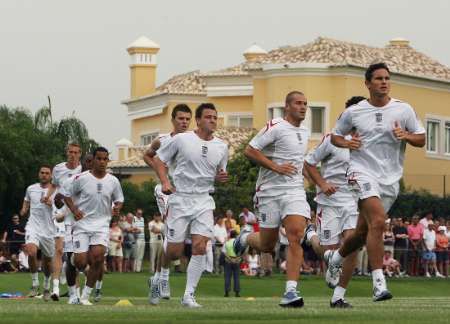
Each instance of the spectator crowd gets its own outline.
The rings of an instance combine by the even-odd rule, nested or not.
[[[431,212],[426,212],[421,215],[416,214],[411,217],[388,218],[385,225],[384,238],[384,271],[387,276],[418,276],[448,278],[449,254],[450,221],[442,217],[436,219]],[[280,229],[279,240],[273,253],[257,253],[251,249],[241,257],[235,258],[227,247],[227,242],[233,239],[244,228],[257,232],[259,229],[257,217],[245,206],[236,218],[231,210],[227,210],[224,215],[216,215],[212,245],[212,272],[216,274],[224,274],[226,281],[225,292],[230,293],[231,278],[238,280],[237,274],[248,276],[270,276],[273,271],[284,272],[286,268],[286,252],[288,243],[282,226]],[[143,258],[147,255],[150,272],[154,272],[163,248],[164,230],[164,221],[160,214],[156,214],[146,221],[141,208],[134,212],[112,219],[110,229],[110,240],[106,265],[108,272],[143,272]],[[0,272],[28,271],[27,257],[22,248],[25,240],[24,222],[15,214],[1,236],[0,251]],[[303,244],[304,252],[304,261],[301,268],[302,274],[322,274],[325,267],[323,263],[314,253],[310,246]],[[365,246],[359,252],[355,275],[370,275],[370,267]],[[191,255],[191,243],[188,237],[185,242],[185,250],[184,257],[172,263],[177,273],[185,269]],[[234,283],[234,292],[239,295],[239,284]],[[312,222],[315,222],[315,215],[312,211]]]

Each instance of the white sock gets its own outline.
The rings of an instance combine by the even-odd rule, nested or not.
[[[155,282],[159,281],[159,280],[161,276],[161,272],[159,271],[155,271],[154,276],[153,274],[153,279],[151,279]]]
[[[286,289],[285,291],[287,292],[292,291],[296,291],[297,285],[297,281],[292,280],[288,280],[287,282],[286,280]]]
[[[96,289],[101,290],[102,288],[102,281],[96,281]]]
[[[86,286],[85,286],[82,293],[81,299],[84,300],[89,300],[90,295],[93,289],[93,288]]]
[[[206,267],[206,260],[205,255],[193,255],[190,260],[189,264],[187,268],[187,278],[186,287],[184,295],[189,295],[194,294],[197,286],[202,274]]]
[[[76,287],[76,294],[78,298],[81,298],[81,291],[80,287]]]
[[[372,272],[373,286],[378,288],[379,290],[383,290],[382,291],[387,289],[386,284],[385,278],[382,269],[374,269],[376,270],[372,270]]]
[[[311,242],[310,241],[313,236],[318,236],[318,234],[314,231],[309,231],[306,236],[307,242]]]
[[[169,278],[170,268],[161,268],[161,270],[159,278],[161,280],[165,280],[165,281],[169,280]]]
[[[31,274],[32,280],[32,286],[35,287],[39,287],[39,279],[38,272],[34,273]]]
[[[60,294],[59,293],[59,279],[53,279],[53,292]]]
[[[340,286],[336,286],[334,290],[334,292],[331,300],[333,303],[340,299],[342,299],[343,300],[345,295],[346,289]]]
[[[70,286],[68,287],[69,291],[69,297],[77,296],[77,288],[75,284],[74,286]]]
[[[50,288],[50,276],[48,277],[44,276],[44,285],[43,283],[44,290],[49,290]]]
[[[338,250],[336,251],[335,251],[332,257],[331,263],[332,262],[333,264],[340,265],[341,265],[344,259],[344,257],[342,257]]]

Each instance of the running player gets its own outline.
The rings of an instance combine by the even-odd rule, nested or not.
[[[188,130],[192,116],[192,111],[186,104],[179,104],[174,107],[171,114],[173,129],[171,133],[161,135],[151,143],[150,147],[146,152],[144,156],[144,161],[155,170],[153,160],[159,148],[170,143],[174,135],[185,132]],[[163,248],[162,255],[158,259],[159,261],[156,265],[156,270],[153,277],[149,278],[148,283],[150,289],[149,296],[149,303],[155,305],[159,303],[160,298],[169,299],[170,297],[170,292],[169,277],[171,260],[165,256],[164,250]],[[167,214],[167,205],[169,196],[163,193],[162,190],[161,184],[157,184],[154,189],[154,193],[158,208],[164,219]],[[168,172],[171,176],[174,166],[169,166]]]
[[[77,287],[77,270],[74,265],[74,261],[73,254],[74,250],[73,241],[72,229],[75,222],[75,218],[66,205],[61,209],[60,215],[63,219],[65,226],[64,248],[64,252],[66,255],[66,277],[69,290],[69,299],[68,304],[80,304],[79,300],[80,296],[79,287]],[[66,195],[70,195],[75,176],[72,176],[63,183],[60,189],[60,195],[62,198]],[[91,170],[93,157],[89,152],[84,158],[82,164],[82,172],[89,170]],[[76,205],[78,197],[73,197],[74,204]],[[55,197],[55,203],[61,198]]]
[[[66,154],[68,162],[63,162],[56,165],[53,169],[52,183],[55,188],[57,193],[55,197],[58,201],[63,199],[59,192],[62,186],[67,179],[81,172],[80,158],[81,154],[81,148],[79,144],[71,143],[67,145]],[[65,233],[65,226],[64,222],[55,222],[56,228],[57,229],[55,237],[55,255],[53,259],[53,269],[52,278],[53,288],[51,298],[55,301],[59,300],[59,280],[61,273],[63,258],[63,249]]]
[[[31,185],[27,188],[22,208],[20,214],[24,217],[30,210],[30,215],[25,228],[26,235],[25,238],[25,248],[27,252],[30,271],[32,278],[32,287],[28,297],[36,297],[39,293],[38,263],[37,256],[38,248],[42,253],[42,267],[44,275],[44,286],[43,299],[47,302],[50,298],[50,276],[52,272],[52,260],[55,250],[55,244],[54,237],[56,230],[52,210],[51,200],[46,200],[49,202],[43,202],[48,190],[51,186],[52,168],[47,165],[42,165],[39,171],[39,183]]]
[[[302,170],[307,148],[309,134],[308,129],[301,124],[305,117],[307,106],[307,100],[304,94],[298,91],[292,91],[285,98],[285,117],[272,119],[251,141],[245,151],[245,155],[251,160],[260,165],[259,175],[256,185],[255,206],[260,222],[260,233],[254,233],[244,228],[235,242],[235,252],[239,255],[243,254],[248,245],[261,252],[272,252],[278,240],[279,226],[284,226],[289,244],[287,255],[287,279],[285,293],[280,303],[281,307],[303,307],[303,299],[297,291],[297,283],[303,258],[303,251],[300,244],[305,232],[307,221],[310,217],[310,208],[306,200],[306,195],[304,190]]]
[[[73,214],[76,221],[73,226],[73,239],[75,258],[75,264],[78,270],[83,271],[89,262],[89,270],[87,274],[87,280],[80,299],[80,303],[84,305],[92,305],[89,300],[90,294],[103,269],[105,252],[109,242],[109,226],[111,215],[118,216],[124,200],[122,190],[118,179],[105,171],[109,160],[109,154],[106,148],[102,147],[98,147],[93,152],[93,157],[92,170],[78,175],[74,178],[70,194],[65,193],[65,202]],[[76,206],[71,197],[79,197]]]
[[[348,149],[335,147],[331,142],[331,134],[328,134],[316,148],[307,155],[304,166],[305,170],[317,187],[317,195],[315,199],[317,203],[316,224],[320,242],[319,256],[323,255],[322,248],[326,250],[338,248],[341,241],[353,233],[356,226],[358,215],[358,208],[347,181],[346,176],[350,157],[350,153]],[[356,264],[357,251],[355,251],[347,257],[343,263],[343,272],[338,285],[334,287],[334,292],[330,304],[331,308],[349,308],[353,306],[345,300],[345,292]],[[366,98],[363,97],[352,97],[346,103],[346,108],[355,104]],[[320,172],[316,167],[321,162]],[[312,244],[314,249],[317,255],[316,246]]]
[[[388,291],[383,271],[383,236],[386,214],[396,199],[399,191],[399,181],[402,176],[404,155],[407,142],[414,147],[423,147],[425,143],[425,130],[418,119],[412,107],[407,103],[389,97],[390,85],[390,73],[386,64],[382,63],[370,65],[365,74],[365,83],[371,97],[345,110],[338,120],[330,142],[337,146],[350,149],[350,161],[348,173],[348,180],[357,196],[360,212],[355,232],[346,239],[338,251],[327,251],[324,256],[328,266],[326,277],[328,283],[334,285],[338,282],[343,259],[360,248],[366,243],[373,280],[373,301],[380,301],[392,298],[392,294]],[[354,131],[350,141],[344,137]]]
[[[215,206],[214,200],[210,195],[214,190],[214,181],[226,182],[228,178],[226,171],[228,156],[228,149],[227,144],[212,135],[217,127],[217,111],[213,104],[206,103],[201,105],[196,109],[195,116],[198,128],[194,131],[177,134],[169,144],[160,148],[154,161],[156,170],[161,181],[163,193],[171,194],[168,204],[168,213],[166,219],[166,258],[175,259],[181,257],[184,247],[184,243],[189,227],[192,238],[192,255],[187,270],[187,280],[185,292],[182,301],[182,305],[193,308],[202,306],[196,302],[194,294],[197,285],[206,266],[206,248],[208,240],[213,237],[214,220],[213,213]],[[167,165],[176,165],[172,174],[174,188],[167,177]]]

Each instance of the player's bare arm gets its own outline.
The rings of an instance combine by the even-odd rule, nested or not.
[[[216,181],[222,183],[224,183],[228,181],[229,177],[228,178],[228,173],[222,169],[220,170],[219,170],[215,178]]]
[[[306,162],[304,162],[304,167],[312,180],[317,186],[319,186],[322,192],[329,196],[337,192],[338,187],[332,183],[328,183],[321,175],[316,166],[310,164]]]
[[[393,132],[395,136],[398,140],[403,140],[407,142],[409,144],[415,147],[423,147],[425,144],[425,134],[414,134],[402,129],[398,122],[395,122],[393,130]]]
[[[73,202],[72,198],[70,197],[65,196],[64,199],[64,201],[67,206],[73,214],[75,219],[78,221],[84,217],[84,214],[77,208]]]
[[[331,143],[336,146],[339,147],[343,148],[347,148],[351,150],[358,150],[361,146],[361,139],[358,133],[357,132],[353,134],[352,133],[352,138],[349,140],[345,139],[344,136],[342,136],[334,134],[331,135]]]
[[[163,162],[156,156],[153,160],[154,164],[154,168],[161,182],[162,190],[163,193],[167,195],[172,193],[175,191],[170,182],[168,178],[168,169],[165,163]]]
[[[279,165],[275,163],[268,158],[260,151],[248,145],[244,152],[245,156],[254,162],[265,168],[275,172],[282,175],[293,175],[298,172],[297,168],[291,163],[286,163]]]
[[[161,144],[159,138],[158,138],[153,141],[152,142],[150,146],[146,151],[143,157],[144,160],[147,165],[153,168],[154,168],[154,158],[156,154],[156,152],[160,147]]]
[[[20,213],[20,216],[25,216],[28,212],[29,211],[30,205],[29,201],[24,200],[23,203]]]
[[[122,210],[123,204],[122,202],[114,202],[114,207],[113,205],[112,212],[113,216],[119,216],[120,212],[121,208]]]

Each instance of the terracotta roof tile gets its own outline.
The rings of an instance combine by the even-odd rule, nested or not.
[[[364,68],[373,63],[382,61],[387,63],[392,72],[433,79],[441,80],[450,82],[450,68],[407,45],[400,46],[396,45],[391,45],[381,48],[321,37],[312,42],[299,46],[285,46],[272,50],[266,55],[251,62],[246,62],[225,69],[203,73],[195,71],[175,76],[157,88],[157,93],[185,94],[196,95],[206,95],[204,76],[232,76],[249,75],[249,70],[258,68],[265,63],[279,64],[288,63],[326,63],[332,66],[356,66]]]

